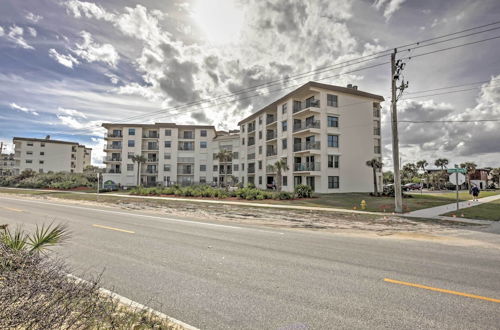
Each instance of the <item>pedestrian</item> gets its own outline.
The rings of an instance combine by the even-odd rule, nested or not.
[[[480,189],[476,186],[478,185],[474,185],[471,190],[471,192],[473,196],[473,201],[478,201],[478,197],[480,192]]]

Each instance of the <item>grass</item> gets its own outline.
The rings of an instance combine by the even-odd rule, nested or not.
[[[447,216],[455,216],[472,219],[489,220],[496,221],[500,221],[500,200],[497,200],[483,204],[460,210],[458,212],[454,211],[443,215]]]

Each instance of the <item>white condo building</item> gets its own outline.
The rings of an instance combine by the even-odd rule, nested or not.
[[[135,186],[138,182],[138,164],[132,161],[133,155],[143,155],[147,161],[141,165],[139,179],[142,185],[160,185],[206,183],[220,183],[227,179],[229,183],[252,183],[263,190],[278,182],[275,171],[271,165],[284,158],[289,169],[282,173],[283,191],[292,191],[297,184],[307,184],[320,193],[347,192],[367,192],[373,190],[373,171],[365,162],[373,158],[381,158],[380,119],[380,103],[383,97],[358,90],[356,86],[341,87],[313,82],[309,82],[239,122],[240,131],[217,132],[214,126],[178,125],[173,123],[131,124],[105,123],[103,127],[107,128],[105,152],[106,173],[103,181],[110,180],[123,186]],[[223,149],[231,151],[231,157],[222,165],[215,155]],[[380,187],[382,183],[381,172],[376,176]]]
[[[84,168],[91,164],[91,153],[92,149],[78,143],[69,141],[53,140],[48,136],[44,139],[17,137],[12,138],[15,150],[14,157],[15,164],[13,173],[18,174],[24,170],[30,169],[40,173],[55,172],[59,172],[82,173]]]

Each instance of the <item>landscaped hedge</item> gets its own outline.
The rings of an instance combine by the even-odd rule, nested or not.
[[[26,188],[44,188],[65,189],[69,189],[81,187],[96,187],[96,183],[97,179],[95,174],[91,173],[68,173],[64,172],[52,173],[38,173],[30,170],[26,170],[16,176],[12,176],[0,177],[0,186]]]
[[[223,198],[236,197],[240,199],[251,200],[263,200],[268,199],[285,200],[294,198],[294,194],[287,192],[273,192],[261,190],[253,187],[249,187],[239,188],[235,190],[226,190],[222,188],[216,188],[205,185],[190,186],[182,187],[175,185],[170,187],[158,187],[148,188],[138,187],[131,190],[131,194],[135,195],[148,196],[171,195],[185,197],[200,197]]]

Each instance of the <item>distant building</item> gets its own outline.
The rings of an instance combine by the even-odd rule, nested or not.
[[[471,186],[472,186],[476,185],[479,189],[486,189],[492,182],[489,177],[489,174],[490,170],[488,169],[476,169],[473,173],[469,173],[468,176]]]
[[[14,158],[14,154],[0,154],[0,176],[10,175],[14,173],[15,162]]]
[[[18,137],[14,137],[13,140],[15,150],[14,157],[15,162],[14,169],[15,175],[27,169],[30,169],[40,173],[55,172],[59,172],[82,173],[84,168],[91,164],[91,153],[92,149],[78,143],[69,141],[53,140],[48,136],[44,139]]]

